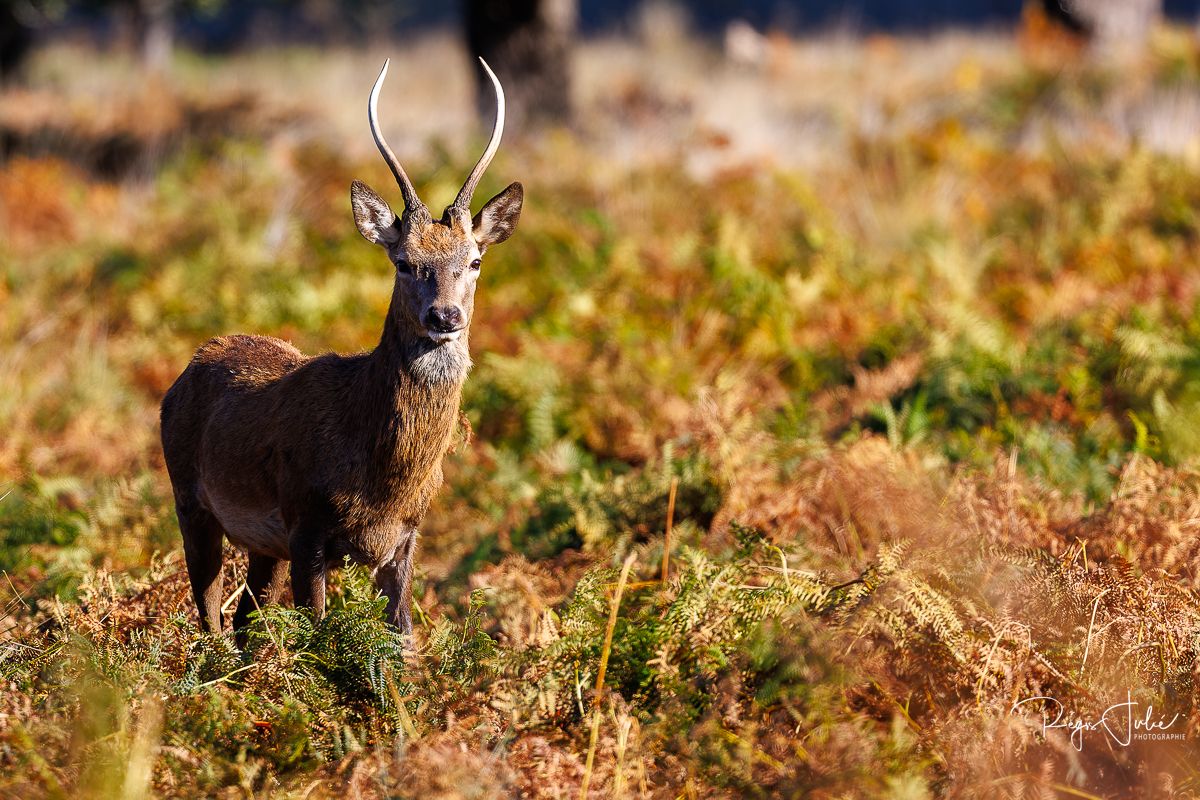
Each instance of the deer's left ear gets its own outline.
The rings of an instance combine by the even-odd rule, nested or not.
[[[523,203],[523,186],[518,182],[514,182],[486,203],[480,211],[473,219],[473,234],[480,248],[484,248],[490,245],[501,243],[511,236],[517,226]]]

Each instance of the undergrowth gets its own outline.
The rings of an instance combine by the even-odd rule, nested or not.
[[[198,633],[157,437],[157,403],[198,342],[234,330],[283,336],[309,352],[373,347],[390,294],[390,269],[353,231],[345,195],[352,177],[387,186],[387,171],[319,138],[269,134],[270,100],[244,101],[228,134],[173,138],[150,174],[115,183],[80,158],[17,154],[0,168],[0,599],[0,796],[576,797],[585,775],[593,714],[601,714],[589,780],[594,797],[1197,797],[1200,510],[1197,191],[1186,156],[1076,133],[1086,115],[1169,85],[1195,91],[1196,43],[1169,30],[1123,80],[1096,64],[1047,64],[1008,42],[1000,67],[981,68],[966,51],[953,75],[897,83],[880,107],[889,123],[835,130],[846,156],[806,171],[753,163],[698,175],[685,152],[629,164],[593,153],[586,130],[505,147],[480,192],[519,176],[529,191],[519,233],[486,259],[471,340],[475,359],[445,486],[422,530],[411,642],[386,625],[368,573],[353,566],[335,573],[324,618],[280,604],[255,614],[244,652],[227,636]],[[1103,730],[1042,729],[1058,703],[1075,720],[1096,720],[1107,711],[1160,725],[1125,743]],[[468,161],[448,148],[445,167],[415,159],[411,169],[422,192],[443,192]],[[618,603],[603,688],[596,687],[612,605]],[[239,586],[245,566],[231,551],[224,585]],[[629,585],[616,597],[618,565],[636,558]],[[222,63],[197,57],[189,71],[220,74]],[[165,111],[191,102],[154,90]],[[860,47],[866,59],[889,58],[878,42]]]

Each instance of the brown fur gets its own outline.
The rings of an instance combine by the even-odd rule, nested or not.
[[[411,571],[418,528],[442,479],[442,459],[449,446],[470,361],[467,345],[479,259],[489,246],[509,237],[519,217],[523,189],[515,183],[491,200],[475,218],[453,207],[437,222],[420,205],[398,220],[385,202],[366,186],[355,181],[351,197],[357,225],[365,237],[385,248],[398,271],[380,344],[368,354],[306,356],[286,342],[267,337],[238,335],[213,339],[203,345],[163,399],[161,414],[163,448],[174,492],[189,574],[203,629],[220,631],[222,538],[249,551],[248,583],[234,616],[234,629],[241,630],[254,606],[277,601],[288,560],[295,603],[323,614],[326,570],[348,558],[373,568],[377,584],[389,599],[387,619],[411,633]],[[452,310],[462,327],[443,333],[428,327],[434,309]]]

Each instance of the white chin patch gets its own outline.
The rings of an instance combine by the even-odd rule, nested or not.
[[[434,332],[428,332],[428,338],[437,343],[453,342],[460,338],[462,331],[455,331],[450,333]]]

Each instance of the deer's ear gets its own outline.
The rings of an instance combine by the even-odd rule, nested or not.
[[[473,234],[478,244],[482,248],[505,241],[515,230],[521,212],[523,200],[523,186],[518,182],[514,182],[496,196],[489,200],[473,219]]]
[[[400,240],[400,231],[396,224],[396,216],[385,201],[367,185],[355,179],[351,187],[351,204],[356,225],[363,237],[372,242],[388,248]]]

